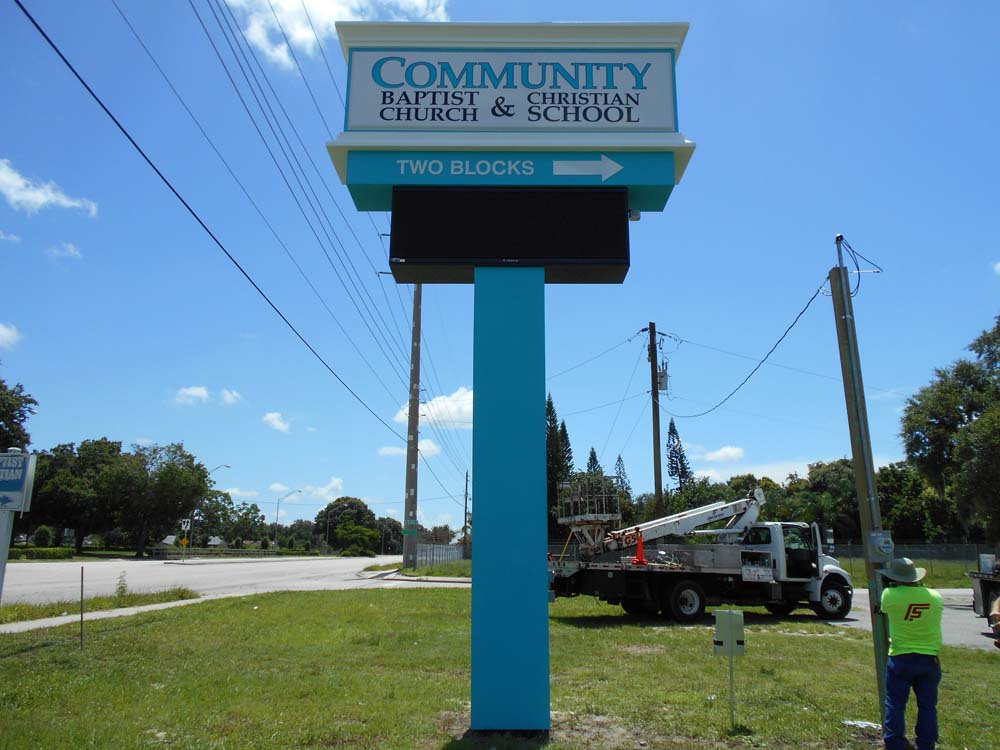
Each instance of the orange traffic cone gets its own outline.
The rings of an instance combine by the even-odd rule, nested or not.
[[[645,559],[644,552],[644,547],[642,533],[637,528],[637,544],[636,555],[633,559],[633,564],[640,565],[645,565],[649,562]]]

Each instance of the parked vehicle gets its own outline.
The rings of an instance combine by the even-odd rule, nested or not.
[[[729,604],[763,606],[773,614],[783,617],[799,607],[809,606],[821,619],[842,619],[850,612],[853,598],[852,579],[834,558],[824,553],[818,525],[795,522],[756,522],[766,498],[759,488],[738,502],[718,502],[634,526],[610,530],[621,518],[615,500],[605,492],[592,495],[578,489],[562,502],[559,523],[568,527],[577,549],[573,560],[563,554],[550,560],[550,588],[555,597],[592,595],[612,604],[620,604],[628,614],[639,615],[661,613],[684,623],[699,619],[708,605]],[[695,543],[698,538],[712,541]]]

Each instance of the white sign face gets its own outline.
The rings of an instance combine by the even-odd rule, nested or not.
[[[633,50],[459,50],[354,48],[350,50],[347,130],[504,131],[541,131],[602,132],[643,131],[676,132],[673,49]]]
[[[181,519],[181,530],[186,531],[190,530],[191,523],[191,519]]]

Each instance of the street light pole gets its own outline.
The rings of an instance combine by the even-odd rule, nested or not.
[[[274,548],[277,549],[277,534],[278,520],[280,509],[280,501],[294,494],[303,492],[302,488],[290,492],[279,498],[278,497],[275,517],[274,530]]]
[[[187,547],[193,547],[195,512],[197,509],[196,507],[191,514],[188,532],[188,544],[182,553],[183,559],[186,559],[186,555]],[[207,476],[210,477],[212,473],[221,468],[231,468],[231,466],[227,464],[221,464],[208,471]]]

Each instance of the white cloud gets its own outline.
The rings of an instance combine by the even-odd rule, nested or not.
[[[7,233],[0,229],[0,241],[6,241],[14,243],[20,243],[21,239],[18,235]]]
[[[714,482],[721,482],[721,475],[717,469],[701,469],[693,471],[696,478],[707,478]]]
[[[255,498],[260,494],[255,490],[242,489],[238,487],[233,487],[225,490],[224,491],[234,498],[246,500]]]
[[[23,336],[16,326],[11,324],[0,323],[0,348],[11,350],[23,339]]]
[[[92,217],[96,216],[98,208],[96,203],[88,199],[71,197],[65,194],[55,182],[40,182],[29,179],[20,174],[7,159],[0,159],[0,192],[6,199],[9,205],[16,210],[22,210],[30,215],[50,206],[84,209]]]
[[[447,396],[437,396],[430,401],[422,404],[420,410],[421,419],[431,420],[441,429],[472,429],[473,403],[473,390],[461,387],[452,394]],[[408,405],[403,404],[394,417],[394,421],[401,424],[406,424],[408,420]]]
[[[151,445],[154,443],[154,439],[147,437],[137,437],[134,442],[137,446],[143,447]]]
[[[312,426],[308,426],[305,428],[307,432],[313,433],[318,432],[318,428]]]
[[[282,416],[280,412],[269,412],[262,417],[262,421],[271,428],[286,433],[290,431],[290,425]]]
[[[399,515],[399,510],[395,508],[391,508],[386,511],[388,516],[393,517],[395,517]]]
[[[242,400],[242,395],[238,391],[227,388],[223,388],[220,394],[220,398],[223,405],[234,405],[238,403]]]
[[[332,476],[326,485],[318,487],[310,485],[303,486],[303,493],[311,497],[326,503],[334,501],[340,494],[343,488],[343,479]]]
[[[704,456],[705,460],[712,462],[732,462],[741,460],[744,455],[744,451],[741,447],[733,446],[723,446],[717,450],[708,452]]]
[[[441,454],[441,449],[431,438],[426,438],[418,441],[418,448],[424,458],[430,458]],[[405,456],[407,452],[406,446],[384,446],[377,449],[378,456]]]
[[[276,493],[284,493],[289,491],[289,487],[281,483],[275,482],[270,485],[269,488],[270,491]]]
[[[50,247],[47,252],[48,256],[54,260],[58,260],[63,258],[82,259],[82,252],[72,243],[63,242],[56,246]]]
[[[290,70],[295,66],[275,18],[276,14],[296,53],[312,56],[318,52],[316,35],[325,40],[336,39],[335,22],[340,21],[362,20],[421,21],[447,21],[448,17],[446,6],[448,0],[307,0],[308,18],[300,0],[271,0],[273,12],[267,0],[227,0],[228,4],[239,11],[242,25],[250,42],[277,66]],[[309,23],[310,18],[316,30],[315,35]],[[335,53],[327,50],[327,57]]]
[[[999,275],[1000,275],[1000,262],[998,262],[994,264],[993,268],[995,272]]]
[[[204,386],[191,386],[179,388],[173,399],[173,403],[180,405],[193,405],[207,402],[209,398],[209,394],[208,389]]]

